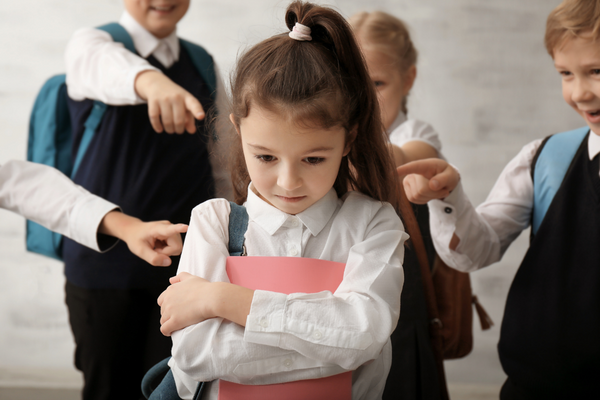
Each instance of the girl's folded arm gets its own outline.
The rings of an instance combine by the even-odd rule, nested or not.
[[[173,334],[173,354],[179,369],[198,380],[211,380],[217,377],[243,383],[249,381],[267,383],[300,379],[309,370],[318,368],[321,377],[356,368],[377,357],[396,325],[399,313],[399,300],[403,279],[401,264],[403,256],[403,242],[407,237],[397,216],[390,205],[377,209],[365,230],[365,240],[351,248],[343,282],[335,293],[325,292],[306,294],[297,293],[289,295],[263,291],[255,291],[250,314],[246,321],[246,328],[220,318],[210,319]]]

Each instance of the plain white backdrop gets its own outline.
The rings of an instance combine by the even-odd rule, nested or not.
[[[419,53],[418,76],[408,104],[409,116],[429,122],[439,131],[446,157],[460,169],[465,189],[474,204],[482,202],[502,168],[524,144],[536,138],[584,125],[583,121],[562,101],[559,77],[543,45],[546,16],[560,0],[372,0],[368,3],[358,0],[316,2],[332,6],[347,17],[358,11],[378,9],[392,13],[408,22]],[[74,387],[81,385],[79,376],[72,366],[73,344],[63,299],[62,264],[27,252],[24,248],[24,219],[0,209],[0,385],[10,386],[27,385]],[[25,158],[29,114],[37,91],[48,76],[64,72],[63,50],[72,32],[80,27],[100,25],[118,19],[122,10],[121,0],[3,0],[0,23],[0,164],[8,160]],[[286,30],[283,18],[287,0],[192,0],[191,8],[178,27],[180,36],[203,45],[215,58],[225,76],[231,71],[239,51],[269,36]],[[497,325],[489,331],[481,332],[475,319],[475,350],[465,359],[447,362],[447,371],[450,382],[498,386],[505,380],[495,351],[505,299],[512,277],[527,247],[526,232],[511,247],[501,263],[472,274],[474,289]]]

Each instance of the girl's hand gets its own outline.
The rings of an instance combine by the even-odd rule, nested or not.
[[[210,282],[204,279],[182,271],[177,276],[170,278],[171,285],[158,297],[158,304],[161,308],[161,331],[165,336],[169,336],[175,331],[211,318],[220,317],[244,326],[253,300],[254,290],[224,282]]]
[[[411,162],[397,168],[397,173],[400,177],[405,176],[403,183],[406,194],[410,202],[417,204],[425,204],[429,201],[435,199],[442,199],[448,196],[457,185],[460,180],[460,176],[457,170],[445,161],[441,159],[434,158]]]
[[[161,309],[161,332],[166,336],[170,336],[173,332],[214,317],[207,306],[210,300],[211,282],[204,279],[185,272],[181,272],[177,276],[170,278],[171,285],[160,295],[157,302]]]

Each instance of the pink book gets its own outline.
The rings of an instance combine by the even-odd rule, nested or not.
[[[273,291],[287,294],[296,293],[313,293],[327,290],[334,293],[342,281],[345,267],[344,263],[309,258],[287,257],[228,257],[226,265],[228,275],[231,282],[251,289]],[[245,385],[219,380],[219,400],[347,400],[351,400],[352,371],[325,378],[297,381],[280,384],[266,385]]]

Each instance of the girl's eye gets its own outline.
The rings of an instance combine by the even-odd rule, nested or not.
[[[311,165],[315,165],[319,164],[324,161],[324,158],[320,157],[308,157],[304,160],[309,164]]]
[[[385,83],[382,81],[374,81],[375,88],[376,87],[380,87],[384,85]]]
[[[593,69],[592,68],[591,73],[594,75],[600,75],[600,69]]]
[[[276,158],[274,156],[268,155],[257,155],[255,156],[259,161],[267,163],[272,161]]]
[[[559,71],[560,75],[564,76],[562,77],[567,77],[571,75],[572,74],[568,71]]]

